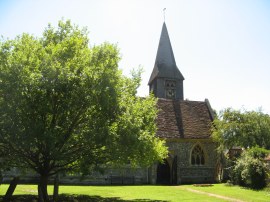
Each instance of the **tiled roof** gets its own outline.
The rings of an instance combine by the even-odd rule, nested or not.
[[[209,105],[205,102],[196,101],[178,100],[158,99],[157,103],[159,111],[157,119],[157,125],[158,129],[157,132],[157,136],[163,138],[183,138],[190,139],[188,138],[194,139],[209,138],[211,134],[210,130],[211,128],[211,122],[213,121],[213,117],[211,115],[211,110]]]
[[[263,159],[266,161],[270,161],[270,153],[268,156]]]

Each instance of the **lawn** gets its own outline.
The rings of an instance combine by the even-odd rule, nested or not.
[[[257,191],[237,186],[229,186],[226,184],[216,184],[212,186],[203,187],[190,185],[184,185],[179,187],[184,188],[188,188],[197,190],[209,193],[212,193],[228,197],[233,198],[234,198],[249,202],[263,202],[265,201],[269,202],[270,200],[270,190],[269,188],[264,190]]]
[[[60,186],[60,194],[70,195],[70,201],[74,201],[72,199],[73,195],[81,195],[78,201],[92,201],[99,202],[97,201],[107,202],[111,201],[118,202],[130,201],[145,202],[167,202],[190,201],[199,202],[229,201],[207,195],[207,193],[212,193],[228,197],[245,201],[270,201],[270,193],[267,191],[255,191],[244,189],[238,187],[234,187],[226,186],[223,184],[218,184],[208,187],[195,187],[191,185],[171,186]],[[37,185],[18,185],[15,192],[15,195],[37,195]],[[4,194],[8,186],[6,185],[1,185],[0,190],[0,195]],[[199,190],[204,192],[204,194],[200,193],[196,193],[186,190],[188,189]],[[52,194],[52,186],[49,186],[49,194]],[[63,201],[67,201],[66,197]]]

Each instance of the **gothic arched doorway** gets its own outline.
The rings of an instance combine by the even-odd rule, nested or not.
[[[165,161],[163,163],[159,163],[157,167],[157,184],[170,184],[170,168],[169,164],[167,160],[163,160]]]

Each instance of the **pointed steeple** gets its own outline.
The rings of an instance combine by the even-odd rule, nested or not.
[[[183,76],[177,67],[174,56],[170,40],[165,22],[164,21],[161,34],[157,53],[154,68],[151,75],[149,82],[149,84],[157,77],[164,77],[168,78],[184,80]]]
[[[167,80],[168,81],[173,81],[176,89],[175,88],[176,94],[171,98],[174,99],[183,99],[183,82],[184,78],[177,66],[175,60],[170,40],[169,36],[165,22],[164,21],[161,34],[158,48],[154,67],[151,75],[149,81],[148,85],[150,86],[150,91],[153,91],[154,93],[157,97],[168,98],[165,85],[173,85],[171,84],[165,84]],[[161,82],[164,82],[163,86],[162,87]]]

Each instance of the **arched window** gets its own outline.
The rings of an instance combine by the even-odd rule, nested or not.
[[[194,165],[204,165],[205,163],[205,158],[204,153],[202,149],[199,145],[197,145],[193,148],[191,156],[191,164]]]

